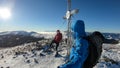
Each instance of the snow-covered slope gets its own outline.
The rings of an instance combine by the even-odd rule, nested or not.
[[[99,61],[99,63],[94,67],[97,68],[120,68],[120,45],[118,44],[114,45],[110,44],[104,44],[103,46],[103,50],[102,55]]]
[[[5,67],[14,68],[56,68],[56,67],[64,62],[64,55],[65,57],[64,53],[61,52],[59,53],[63,55],[61,56],[56,58],[54,55],[55,55],[55,52],[45,52],[43,51],[44,47],[48,41],[44,40],[46,41],[39,41],[39,44],[36,44],[35,42],[22,45],[23,46],[18,46],[10,48],[2,49],[0,51],[0,67],[7,68]]]
[[[54,34],[49,34],[50,33],[46,34],[42,34],[42,35],[47,37],[48,39],[48,40],[42,40],[37,42],[39,43],[35,42],[34,42],[23,44],[22,45],[9,48],[0,48],[0,68],[58,68],[56,67],[64,63],[65,63],[65,58],[67,53],[66,49],[67,45],[63,41],[61,45],[60,43],[59,52],[60,56],[59,57],[55,57],[55,51],[50,51],[46,52],[44,51],[46,47],[50,44],[50,42],[49,38],[53,38],[50,36],[54,36]],[[102,55],[98,63],[94,68],[120,68],[120,43],[115,45],[113,44],[104,44],[103,46],[103,50]],[[31,34],[36,35],[34,34],[38,35],[34,32],[31,32],[30,36]]]
[[[59,57],[55,57],[55,52],[53,51],[48,52],[44,52],[45,47],[48,45],[49,40],[43,40],[39,41],[39,43],[35,43],[35,42],[25,44],[21,46],[18,46],[9,48],[1,49],[0,52],[0,67],[7,68],[7,67],[10,68],[58,68],[56,67],[64,63],[65,58],[66,54],[66,44],[63,42],[61,46],[60,44],[59,51],[60,56]],[[120,66],[120,44],[115,45],[111,44],[104,44],[103,46],[103,50],[102,55],[99,61],[99,63],[93,68],[119,68]]]

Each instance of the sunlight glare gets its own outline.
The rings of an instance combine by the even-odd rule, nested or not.
[[[11,14],[10,9],[6,8],[0,8],[0,17],[4,19],[7,19],[11,17]]]

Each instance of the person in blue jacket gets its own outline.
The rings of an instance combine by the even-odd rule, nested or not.
[[[89,44],[88,46],[88,41],[83,38],[84,37],[86,36],[85,30],[85,26],[83,21],[81,20],[77,20],[76,22],[72,24],[73,37],[75,41],[74,43],[76,44],[72,46],[70,53],[69,62],[66,63],[60,66],[57,67],[60,68],[83,68],[84,61],[87,59],[89,51],[88,53],[88,48]]]

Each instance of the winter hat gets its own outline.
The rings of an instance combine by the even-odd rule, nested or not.
[[[74,38],[78,38],[86,36],[85,29],[84,21],[80,20],[77,20],[76,22],[72,24],[72,29],[74,33],[73,32]]]
[[[57,30],[57,32],[60,32],[60,30]]]

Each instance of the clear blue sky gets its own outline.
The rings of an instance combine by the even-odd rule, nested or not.
[[[45,31],[55,31],[56,29],[65,30],[66,30],[67,26],[67,24],[66,22],[62,17],[65,15],[67,7],[67,0],[10,0],[12,1],[6,0],[0,0],[0,7],[9,7],[11,10],[11,17],[8,19],[4,19],[0,18],[0,31],[13,31],[17,30],[34,31],[38,31],[36,32]],[[94,31],[98,30],[102,32],[115,32],[120,33],[120,0],[72,0],[72,9],[79,9],[79,13],[73,16],[72,21],[73,23],[77,20],[79,19],[84,20],[86,28],[86,31]]]

